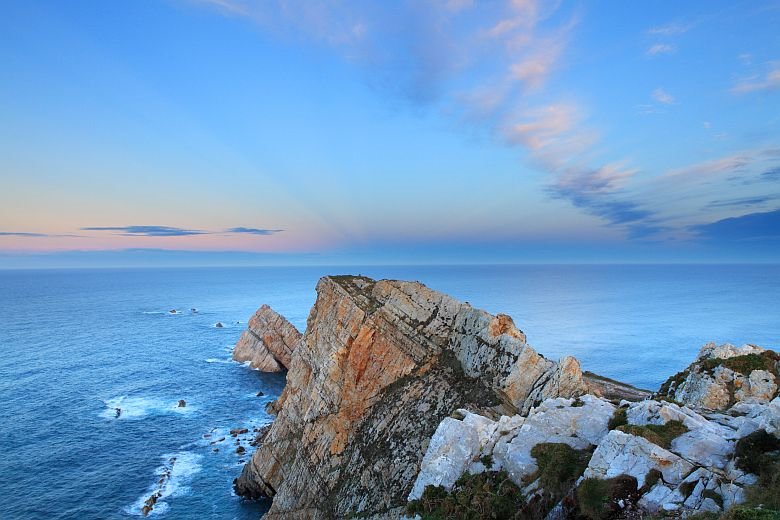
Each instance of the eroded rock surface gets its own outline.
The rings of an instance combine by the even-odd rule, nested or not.
[[[491,415],[525,413],[548,398],[578,396],[587,390],[579,364],[574,358],[565,358],[559,363],[544,358],[527,345],[525,336],[507,315],[494,316],[417,283],[350,277],[325,277],[317,284],[318,297],[308,319],[306,332],[291,357],[286,388],[273,407],[279,413],[261,448],[255,453],[235,485],[239,495],[273,497],[273,505],[266,518],[332,518],[351,514],[397,516],[406,503],[432,435],[445,417],[461,407]]]
[[[287,320],[267,305],[263,305],[249,321],[247,330],[243,333],[233,350],[233,359],[240,362],[250,362],[250,367],[266,372],[279,372],[289,367],[292,355],[302,336],[300,332]]]

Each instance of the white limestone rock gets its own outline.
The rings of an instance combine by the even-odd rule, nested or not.
[[[611,430],[596,449],[584,474],[585,478],[609,479],[622,474],[630,475],[636,478],[640,488],[644,485],[646,476],[650,470],[655,469],[661,472],[664,482],[674,485],[678,484],[695,468],[692,464],[675,454],[640,437],[624,433],[618,430]]]

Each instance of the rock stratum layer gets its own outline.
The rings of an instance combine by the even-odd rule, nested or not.
[[[456,409],[467,408],[494,415],[525,413],[549,397],[572,397],[586,393],[590,389],[577,361],[569,356],[556,363],[543,357],[526,343],[526,337],[506,314],[495,316],[414,282],[376,281],[362,277],[324,277],[317,285],[317,299],[308,319],[306,332],[293,352],[285,390],[273,406],[278,415],[263,442],[235,484],[239,495],[273,497],[273,505],[266,518],[333,518],[354,514],[397,517],[414,483],[430,439],[440,422]]]
[[[755,346],[706,345],[691,366],[665,383],[656,395],[582,370],[576,359],[567,356],[556,363],[535,352],[509,316],[489,314],[417,283],[340,276],[321,278],[303,337],[288,332],[292,326],[266,306],[260,309],[236,348],[271,356],[289,369],[284,393],[268,407],[277,417],[234,485],[239,496],[274,499],[267,519],[400,518],[408,511],[446,501],[446,493],[462,493],[449,507],[462,502],[469,475],[493,475],[516,486],[520,499],[513,513],[496,518],[639,518],[662,511],[674,511],[677,516],[722,511],[746,500],[746,489],[764,477],[759,469],[769,467],[763,451],[780,450],[780,399],[777,395],[778,355]],[[580,493],[591,502],[600,481],[612,491],[596,500],[601,512],[580,509]],[[285,363],[271,346],[282,343],[291,356]],[[433,489],[435,501],[424,498]],[[764,465],[750,464],[754,456]]]
[[[232,356],[234,360],[241,362],[249,362],[251,367],[266,372],[279,372],[289,367],[293,352],[300,340],[302,335],[290,322],[267,305],[263,305],[250,320],[247,329],[242,335],[234,348]]]

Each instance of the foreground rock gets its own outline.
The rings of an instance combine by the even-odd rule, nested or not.
[[[301,333],[288,321],[268,306],[264,304],[249,321],[248,328],[242,335],[234,348],[232,356],[234,360],[241,362],[250,362],[250,367],[266,372],[279,372],[289,367],[291,360],[292,353],[301,339]]]
[[[544,358],[526,343],[526,337],[507,315],[494,316],[416,283],[370,279],[362,277],[325,277],[317,284],[318,297],[308,319],[308,327],[290,362],[286,389],[272,408],[279,413],[260,449],[255,453],[235,484],[238,494],[250,497],[268,496],[275,500],[266,518],[330,518],[350,514],[398,516],[405,506],[431,438],[442,420],[455,410],[463,407],[493,416],[523,414],[550,397],[575,397],[589,390],[576,359],[568,357],[556,362]]]

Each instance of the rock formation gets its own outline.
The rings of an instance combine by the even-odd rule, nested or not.
[[[268,306],[264,304],[249,321],[247,330],[242,334],[233,351],[233,359],[242,362],[250,362],[250,367],[266,372],[279,372],[289,367],[291,360],[292,353],[301,338],[300,332],[288,321]]]
[[[778,354],[750,344],[737,347],[730,344],[717,345],[710,342],[702,348],[695,361],[685,370],[671,377],[661,388],[659,394],[685,404],[712,410],[724,410],[732,406],[737,402],[758,403],[766,403],[772,400],[778,393],[780,358]]]
[[[274,499],[267,519],[400,518],[412,504],[422,503],[431,488],[440,497],[464,484],[467,475],[496,475],[516,486],[524,509],[520,517],[562,519],[581,514],[579,497],[609,481],[611,489],[597,504],[642,515],[659,511],[719,512],[745,500],[747,488],[759,480],[756,467],[746,463],[748,450],[780,443],[780,397],[776,397],[777,355],[754,346],[740,347],[707,345],[690,369],[670,379],[652,400],[650,393],[583,371],[571,356],[554,363],[528,346],[525,335],[507,315],[492,315],[416,283],[343,276],[321,278],[303,337],[267,306],[260,309],[237,345],[234,357],[259,361],[258,366],[288,368],[287,386],[268,410],[278,414],[272,426],[256,438],[257,449],[235,483],[236,492],[244,497]],[[487,490],[489,479],[478,484]]]
[[[249,497],[265,496],[274,498],[268,518],[333,518],[351,513],[397,515],[405,504],[429,441],[442,419],[461,407],[496,415],[524,413],[551,397],[571,397],[583,394],[589,389],[578,362],[569,356],[558,363],[544,358],[527,345],[525,336],[507,315],[494,316],[416,283],[343,276],[322,278],[317,287],[318,297],[308,319],[307,330],[291,357],[286,388],[272,408],[279,413],[270,431],[236,483],[237,493]]]

